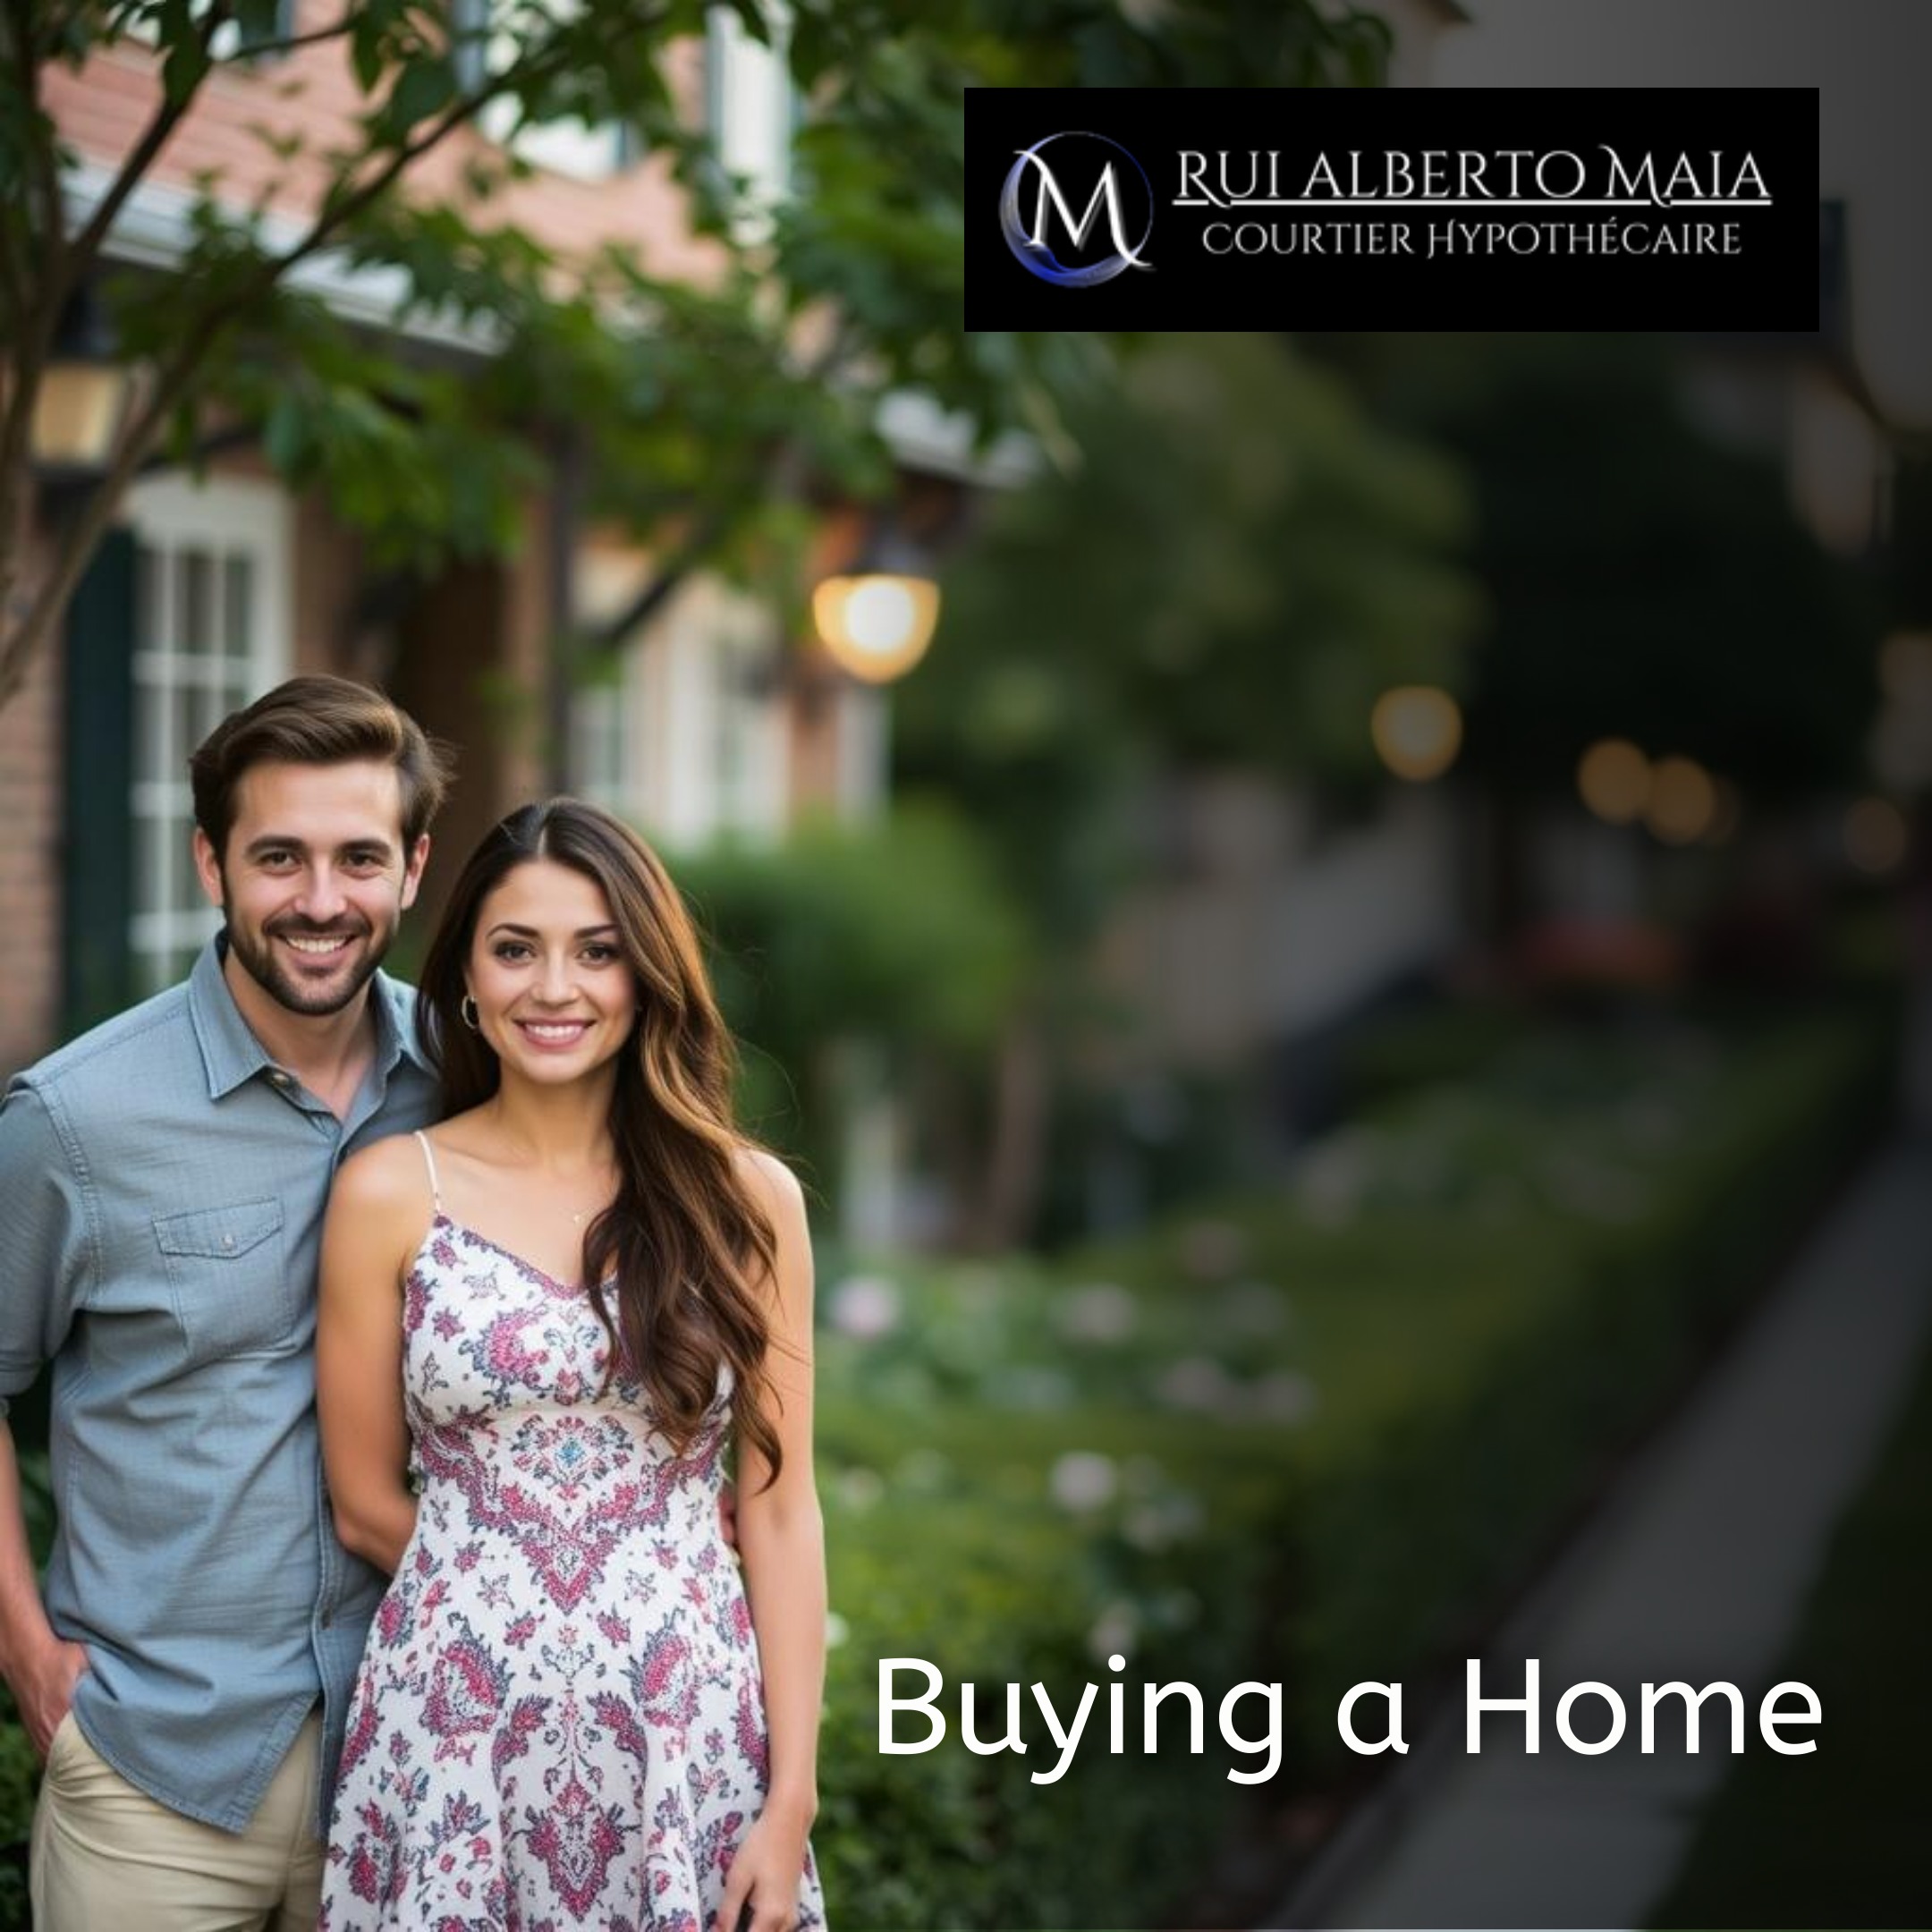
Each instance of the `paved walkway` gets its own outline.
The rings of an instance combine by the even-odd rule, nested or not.
[[[1932,1329],[1932,1088],[1912,1079],[1907,1127],[1855,1182],[1688,1411],[1655,1443],[1553,1575],[1497,1639],[1483,1667],[1484,1696],[1521,1696],[1525,1657],[1542,1662],[1541,1752],[1525,1754],[1520,1715],[1487,1716],[1481,1756],[1466,1756],[1461,1691],[1378,1797],[1361,1811],[1269,1922],[1281,1928],[1640,1928],[1682,1865],[1705,1805],[1730,1766],[1728,1707],[1707,1701],[1699,1755],[1685,1754],[1681,1716],[1660,1717],[1656,1754],[1638,1751],[1639,1686],[1643,1681],[1734,1682],[1745,1694],[1747,1752],[1762,1751],[1756,1706],[1793,1636],[1835,1528],[1880,1452]],[[1629,1715],[1624,1741],[1599,1758],[1572,1753],[1555,1733],[1555,1705],[1564,1688],[1589,1679],[1616,1687]],[[1608,1724],[1602,1699],[1585,1698],[1573,1714],[1577,1733],[1594,1739]],[[1919,1031],[1911,1075],[1926,1070],[1930,1028]]]

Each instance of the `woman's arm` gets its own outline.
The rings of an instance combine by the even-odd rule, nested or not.
[[[414,1530],[417,1503],[408,1486],[409,1436],[402,1402],[402,1274],[426,1231],[428,1201],[420,1154],[411,1137],[398,1136],[371,1147],[345,1163],[336,1175],[324,1226],[318,1298],[316,1363],[321,1442],[336,1532],[344,1547],[386,1572],[394,1571]]]
[[[802,1192],[791,1171],[771,1156],[747,1155],[741,1169],[767,1210],[778,1241],[770,1295],[772,1418],[783,1453],[782,1471],[767,1487],[767,1462],[741,1438],[738,1471],[737,1538],[749,1603],[761,1658],[770,1754],[770,1780],[764,1809],[732,1865],[719,1919],[720,1932],[737,1932],[740,1909],[750,1902],[752,1932],[792,1932],[807,1837],[817,1807],[816,1755],[824,1675],[826,1590],[822,1522],[812,1470],[812,1262]]]

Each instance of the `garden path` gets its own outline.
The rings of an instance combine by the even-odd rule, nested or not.
[[[1640,1927],[1668,1887],[1730,1763],[1728,1710],[1719,1699],[1704,1704],[1700,1753],[1685,1753],[1680,1704],[1666,1705],[1652,1756],[1638,1750],[1639,1686],[1644,1681],[1734,1682],[1746,1697],[1746,1751],[1763,1751],[1757,1706],[1796,1629],[1837,1522],[1881,1451],[1932,1328],[1932,986],[1916,1003],[1902,1125],[1848,1189],[1690,1404],[1653,1443],[1551,1574],[1498,1635],[1483,1664],[1485,1698],[1521,1696],[1524,1658],[1541,1660],[1541,1752],[1526,1755],[1520,1714],[1487,1716],[1481,1755],[1465,1753],[1463,1697],[1455,1695],[1398,1772],[1349,1824],[1269,1922],[1284,1928]],[[1629,1713],[1623,1742],[1602,1756],[1576,1755],[1555,1734],[1555,1706],[1563,1689],[1589,1679],[1616,1687]],[[1609,1722],[1603,1701],[1587,1696],[1573,1713],[1577,1733],[1598,1738]],[[1370,1702],[1359,1714],[1372,1733],[1385,1707]],[[1830,1710],[1818,1734],[1828,1749]]]

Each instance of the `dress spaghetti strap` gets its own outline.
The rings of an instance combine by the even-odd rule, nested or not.
[[[414,1137],[421,1147],[430,1184],[434,1211],[439,1216],[443,1213],[437,1171],[430,1142],[426,1133],[420,1130],[414,1130]]]

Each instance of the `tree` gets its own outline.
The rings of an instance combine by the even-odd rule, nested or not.
[[[1463,767],[1482,789],[1487,806],[1486,927],[1500,939],[1534,911],[1532,860],[1546,815],[1574,809],[1580,757],[1599,739],[1630,739],[1650,757],[1689,757],[1735,790],[1747,815],[1762,822],[1792,804],[1860,782],[1873,716],[1880,609],[1872,572],[1830,555],[1796,515],[1775,457],[1714,440],[1686,408],[1686,343],[1638,334],[1358,334],[1311,339],[1311,344],[1357,376],[1383,421],[1438,440],[1465,463],[1476,495],[1479,530],[1473,556],[1493,613],[1474,656]]]
[[[1119,785],[1151,769],[1237,765],[1290,778],[1360,779],[1376,763],[1367,724],[1376,697],[1391,684],[1460,682],[1463,644],[1479,615],[1475,587],[1455,559],[1470,524],[1465,492],[1454,467],[1426,447],[1372,425],[1342,382],[1265,335],[1150,337],[1114,383],[1077,401],[1067,420],[1078,462],[992,504],[980,540],[963,549],[946,581],[948,650],[903,691],[895,716],[900,776],[962,796],[977,822],[1001,838],[1004,868],[1055,938],[1077,945],[1090,937],[1110,898],[1104,827],[1122,826]]]
[[[17,691],[143,464],[191,459],[214,438],[253,437],[292,486],[318,488],[394,563],[411,567],[513,543],[520,497],[547,476],[583,476],[593,504],[654,531],[667,559],[657,596],[697,559],[797,534],[809,487],[883,491],[891,469],[874,425],[885,393],[913,386],[968,413],[982,436],[1013,423],[1045,424],[1096,352],[1082,336],[969,336],[960,330],[963,87],[975,84],[1366,83],[1377,79],[1388,38],[1377,20],[1317,4],[1115,8],[1098,0],[732,0],[744,33],[768,45],[781,19],[784,62],[809,114],[796,141],[796,193],[772,210],[724,174],[673,82],[670,52],[708,28],[703,0],[313,0],[285,33],[275,0],[11,0],[0,13],[0,327],[7,346],[0,443],[0,703]],[[261,89],[271,188],[243,199],[219,172],[201,179],[186,244],[165,272],[117,273],[103,287],[122,353],[148,371],[97,481],[66,503],[39,580],[22,585],[22,524],[34,499],[30,435],[35,404],[64,323],[108,260],[114,221],[212,86],[247,76]],[[714,266],[701,281],[665,280],[618,249],[567,259],[503,216],[504,191],[528,166],[482,132],[562,121],[621,123],[668,162]],[[91,198],[80,193],[80,161],[48,106],[49,82],[146,42],[161,79],[152,117]],[[394,326],[429,318],[495,351],[482,360],[406,348],[392,330],[354,326],[303,286],[301,271],[323,258],[394,279]],[[278,97],[264,64],[286,55],[301,74],[339,61],[355,105],[339,131]],[[430,157],[462,157],[453,186],[425,185]]]
[[[1091,949],[1124,889],[1149,870],[1145,809],[1150,779],[1215,767],[1360,787],[1377,776],[1368,720],[1377,696],[1393,684],[1461,684],[1463,644],[1479,615],[1478,595],[1457,557],[1470,518],[1455,467],[1426,447],[1373,425],[1343,383],[1272,335],[1223,335],[1149,337],[1111,382],[1070,404],[1065,425],[1078,460],[992,504],[979,541],[963,547],[945,582],[947,649],[909,682],[895,706],[895,779],[955,800],[996,852],[996,874],[1029,912],[1034,967],[990,1068],[988,1172],[973,1196],[975,1221],[995,1242],[1021,1235],[1033,1219],[1055,1087],[1067,1090],[1095,1029],[1118,1018],[1094,993]]]
[[[1572,793],[1580,754],[1603,736],[1631,737],[1650,751],[1693,756],[1760,799],[1787,798],[1858,781],[1874,705],[1877,613],[1870,584],[1826,553],[1794,514],[1775,462],[1712,441],[1687,415],[1672,343],[1649,335],[1514,335],[1357,336],[1326,345],[1362,376],[1391,424],[1438,439],[1467,464],[1479,506],[1475,562],[1491,597],[1494,619],[1475,661],[1467,762],[1492,788],[1523,801]]]

